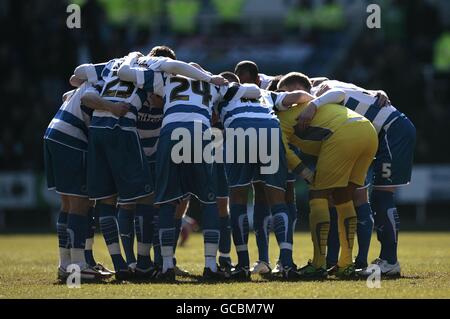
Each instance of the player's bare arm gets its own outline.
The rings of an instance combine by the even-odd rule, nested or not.
[[[286,94],[286,95],[282,101],[282,104],[286,109],[295,104],[301,104],[306,103],[314,99],[314,96],[302,90],[296,90],[298,91],[293,91]]]

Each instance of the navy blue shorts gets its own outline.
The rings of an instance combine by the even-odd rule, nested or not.
[[[69,195],[87,198],[87,166],[86,151],[79,150],[53,141],[48,139],[44,139],[44,158],[48,189],[55,189],[57,193],[64,195]]]
[[[410,120],[404,114],[393,122],[382,129],[379,135],[379,145],[376,157],[373,163],[373,175],[370,176],[374,186],[399,186],[408,184],[410,182],[412,169],[416,137],[416,129]]]
[[[213,164],[205,162],[202,155],[202,161],[194,164],[194,144],[193,123],[182,123],[184,129],[189,130],[191,139],[190,143],[191,147],[188,154],[184,154],[190,160],[177,162],[172,157],[172,150],[180,141],[171,139],[172,131],[180,127],[178,123],[175,125],[168,125],[162,129],[160,135],[158,143],[158,149],[156,153],[156,188],[155,204],[160,204],[175,201],[192,195],[196,196],[198,200],[204,203],[216,203],[216,182],[213,176]],[[203,141],[203,147],[207,144]],[[207,128],[203,125],[202,130]]]
[[[91,199],[104,199],[118,194],[118,203],[130,202],[149,195],[154,191],[153,182],[145,155],[141,147],[138,134],[134,131],[123,130],[117,127],[113,129],[103,128],[89,128],[88,157],[88,172],[87,176],[88,186],[88,194]]]
[[[281,137],[281,132],[278,121],[272,120],[252,119],[254,120],[244,119],[246,120],[234,120],[229,127],[225,129],[224,158],[226,163],[225,166],[228,183],[230,188],[249,185],[253,182],[262,182],[269,186],[283,190],[286,189],[287,170],[287,165],[284,147]],[[256,141],[251,141],[248,135],[245,136],[245,143],[239,145],[238,140],[239,136],[234,135],[234,144],[227,140],[227,130],[239,128],[244,130],[253,129],[265,129],[266,139],[262,138],[259,132],[256,135]],[[270,156],[270,161],[266,162],[259,157],[261,147],[265,148],[265,153]],[[278,136],[273,136],[278,140],[274,143],[270,142],[275,131]],[[234,152],[234,156],[230,156],[230,152]],[[233,149],[227,149],[232,145]]]

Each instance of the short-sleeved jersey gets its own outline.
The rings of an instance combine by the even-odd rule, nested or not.
[[[273,76],[269,76],[265,74],[261,73],[259,73],[258,76],[259,76],[260,84],[260,88],[263,89],[267,89],[269,87],[270,83],[273,79],[274,78]]]
[[[147,98],[146,90],[151,92],[153,85],[153,70],[146,70],[146,77],[140,81],[139,86],[133,83],[120,80],[117,72],[124,59],[115,59],[110,61],[101,68],[96,66],[97,77],[101,77],[102,84],[99,89],[101,97],[107,100],[115,102],[124,102],[129,104],[130,110],[125,116],[118,117],[107,111],[95,110],[93,116],[90,127],[98,128],[111,128],[118,127],[127,130],[135,130],[138,113]]]
[[[214,105],[228,96],[236,94],[239,89],[239,84],[233,84],[222,86],[218,86],[202,81],[195,80],[187,77],[160,72],[162,73],[155,73],[155,93],[163,97],[165,103],[164,108],[164,115],[162,125],[163,129],[167,124],[178,123],[191,123],[195,121],[201,122],[208,127],[211,127],[212,110]]]
[[[233,121],[237,119],[256,119],[254,118],[273,120],[279,121],[275,113],[282,105],[282,102],[287,93],[277,93],[264,90],[261,90],[261,96],[257,99],[250,99],[242,98],[242,94],[238,94],[240,90],[236,90],[236,94],[232,96],[231,94],[220,103],[217,108],[217,112],[224,127],[228,128]]]
[[[142,108],[138,111],[137,128],[140,139],[141,145],[147,158],[148,162],[154,162],[156,159],[156,153],[157,147],[163,116],[163,109],[152,106],[150,101],[147,99]]]
[[[322,143],[326,140],[338,129],[344,124],[350,121],[357,120],[368,121],[359,114],[341,105],[335,104],[327,104],[322,106],[318,109],[309,126],[306,130],[301,131],[297,129],[297,118],[304,109],[307,104],[302,104],[293,106],[289,110],[277,113],[280,122],[280,126],[282,130],[283,143],[284,143],[287,156],[288,166],[290,170],[294,169],[301,163],[301,159],[297,155],[288,145],[291,144],[298,148],[304,153],[315,156],[319,155]]]
[[[327,84],[332,88],[340,89],[345,92],[345,96],[344,105],[348,108],[365,117],[371,122],[377,131],[378,134],[383,127],[399,117],[403,114],[394,107],[395,106],[390,105],[383,107],[376,106],[377,98],[368,92],[368,91],[353,84],[333,80],[329,80],[323,83]]]
[[[88,130],[93,110],[81,105],[81,98],[85,92],[89,91],[96,92],[92,85],[89,83],[84,83],[67,98],[61,106],[46,130],[44,137],[45,138],[76,149],[85,151],[87,150],[88,136]]]

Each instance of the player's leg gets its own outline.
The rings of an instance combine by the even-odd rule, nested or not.
[[[229,197],[217,197],[217,206],[219,211],[220,227],[219,255],[219,265],[222,271],[231,271],[232,266],[231,259],[231,226],[229,208]],[[227,193],[228,196],[228,190]]]
[[[289,210],[286,200],[287,165],[284,147],[281,138],[281,133],[278,128],[270,128],[268,132],[271,138],[276,136],[275,133],[279,133],[278,143],[268,143],[266,147],[267,154],[271,154],[270,165],[276,170],[272,173],[266,173],[267,165],[260,164],[259,171],[259,175],[265,184],[265,193],[269,204],[272,217],[273,230],[280,250],[279,259],[283,270],[281,275],[286,279],[291,279],[291,277],[297,277],[296,267],[294,267],[293,258],[293,223],[294,219]]]
[[[220,235],[220,220],[216,197],[217,191],[217,185],[213,170],[213,164],[210,163],[204,162],[190,164],[183,170],[185,191],[191,193],[196,196],[201,203],[202,213],[202,219],[204,246],[205,264],[203,275],[203,280],[222,280],[230,275],[221,271],[217,266],[217,254],[219,249]]]
[[[338,141],[347,141],[347,145],[351,148],[352,152],[345,163],[341,163],[346,167],[352,166],[348,179],[348,185],[345,187],[336,187],[333,193],[333,197],[338,215],[338,222],[339,238],[341,251],[337,266],[336,276],[344,278],[354,277],[355,273],[355,267],[353,263],[352,254],[355,233],[357,222],[355,206],[353,202],[353,198],[355,191],[358,187],[362,187],[365,183],[367,172],[374,157],[377,149],[378,140],[376,132],[372,125],[368,122],[356,122],[348,125],[347,129],[338,137]]]
[[[248,242],[249,226],[247,210],[248,192],[251,189],[249,184],[245,186],[238,186],[234,187],[230,186],[230,217],[233,241],[234,243],[238,258],[238,262],[233,277],[237,277],[245,279],[250,277],[249,264]]]
[[[189,204],[190,202],[189,198],[186,198],[181,201],[177,206],[175,216],[175,231],[174,250],[174,254],[176,253],[176,249],[178,245],[180,233],[181,231],[183,218],[187,212],[189,208]],[[188,271],[181,268],[177,265],[177,261],[176,257],[174,257],[175,273],[179,276],[189,276],[189,272]]]
[[[330,226],[330,219],[328,199],[332,190],[325,189],[323,190],[310,190],[309,195],[309,208],[310,206],[309,222],[311,235],[311,239],[313,244],[313,258],[308,263],[308,264],[299,269],[299,275],[305,279],[321,279],[327,277],[326,266],[326,257],[327,243]],[[318,167],[317,173],[321,167],[319,164]]]
[[[79,265],[82,270],[88,267],[85,257],[85,245],[88,226],[88,214],[90,207],[89,199],[75,196],[68,196],[69,204],[69,212],[67,220],[67,231],[69,235],[70,245],[71,263]]]
[[[377,232],[377,238],[381,245],[381,248],[379,258],[371,263],[383,266],[384,274],[400,275],[400,268],[397,257],[398,235],[400,221],[394,198],[396,187],[388,187],[378,188],[374,186],[371,196],[371,202],[374,213],[375,224]]]
[[[375,225],[377,232],[377,237],[381,245],[381,249],[379,258],[372,262],[380,267],[383,275],[397,276],[400,275],[400,266],[397,256],[398,236],[400,221],[394,198],[395,192],[398,187],[408,184],[410,182],[416,136],[416,129],[409,119],[405,116],[401,116],[390,125],[382,130],[379,137],[379,148],[374,165],[374,175],[375,177],[373,190],[371,196],[371,205],[374,213]]]
[[[136,265],[136,257],[134,251],[135,230],[134,223],[136,207],[134,204],[119,204],[118,212],[117,217],[118,224],[120,237],[123,249],[125,254],[126,262],[131,271],[135,271]]]
[[[254,196],[254,205],[253,224],[258,252],[258,259],[252,267],[250,272],[262,274],[270,273],[271,269],[269,259],[269,234],[271,225],[271,217],[270,206],[266,198],[264,182],[253,182]]]
[[[358,188],[353,195],[353,200],[356,211],[357,219],[357,229],[358,253],[355,260],[355,269],[362,269],[367,267],[367,261],[373,229],[374,221],[370,204],[368,198],[368,187],[363,188]]]
[[[337,265],[337,271],[336,275],[350,276],[354,275],[355,270],[353,265],[352,250],[353,252],[354,239],[356,232],[356,225],[357,221],[355,208],[352,199],[353,194],[358,186],[350,182],[347,187],[337,188],[333,191],[333,198],[338,218],[338,228],[340,247],[340,254]]]
[[[154,206],[155,210],[153,220],[153,239],[152,243],[153,245],[154,259],[154,263],[157,270],[157,271],[161,271],[162,267],[162,259],[160,243],[159,238],[159,206]]]
[[[69,199],[67,195],[61,195],[61,208],[57,218],[57,223],[56,225],[58,238],[59,256],[58,275],[58,279],[65,279],[67,276],[66,270],[67,266],[71,263],[70,250],[70,245],[67,230],[67,222],[68,214],[70,206],[69,203]]]
[[[137,241],[137,251],[136,274],[137,278],[150,278],[154,276],[155,272],[155,267],[151,259],[150,253],[154,237],[154,216],[156,209],[154,205],[153,206],[154,198],[153,194],[136,200],[134,224]]]
[[[117,192],[116,185],[110,165],[115,156],[114,154],[108,154],[107,150],[113,145],[115,145],[115,137],[112,130],[91,128],[89,132],[87,176],[87,182],[89,197],[96,201],[96,207],[98,210],[100,229],[104,238],[109,253],[111,257],[116,274],[116,278],[127,277],[128,267],[122,256],[120,247],[116,204],[117,206],[117,200],[116,196]]]
[[[297,206],[296,201],[295,186],[295,182],[293,181],[288,181],[286,184],[285,200],[288,208],[289,213],[290,223],[292,226],[292,235],[294,234],[297,222],[298,216]]]
[[[56,223],[57,234],[58,238],[59,256],[58,275],[58,279],[62,280],[66,279],[67,275],[66,269],[70,262],[70,255],[69,242],[67,230],[67,217],[70,206],[69,205],[69,200],[67,195],[60,195],[61,200],[61,204]],[[46,139],[44,139],[44,159],[47,184],[49,190],[56,190],[56,182],[55,173],[58,163],[57,158],[52,155],[53,151],[52,146],[53,142]]]
[[[296,277],[296,269],[294,268],[293,257],[293,235],[292,218],[289,216],[290,212],[285,200],[285,190],[281,187],[266,185],[265,192],[269,202],[272,216],[273,225],[273,229],[280,251],[279,256],[279,260],[282,270],[282,276],[286,279],[291,279],[292,276]]]
[[[332,273],[334,268],[337,264],[339,255],[340,247],[338,229],[338,220],[336,208],[335,208],[332,196],[330,196],[328,200],[329,207],[330,221],[330,225],[327,243],[326,267],[330,274]]]
[[[176,250],[178,243],[181,230],[183,216],[186,214],[189,208],[189,204],[190,202],[189,198],[187,198],[180,201],[180,202],[177,206],[175,217],[175,236],[174,253],[176,253]]]
[[[288,176],[286,186],[285,198],[286,204],[288,208],[290,221],[289,222],[292,226],[292,237],[294,233],[297,221],[298,214],[297,210],[295,190],[295,181],[296,179],[294,173],[288,173]],[[272,274],[276,274],[282,272],[282,266],[279,255],[277,263],[275,267],[272,271]],[[293,267],[296,268],[295,262]],[[292,240],[293,243],[293,237]]]
[[[90,206],[87,217],[88,217],[85,248],[85,257],[86,261],[90,266],[99,271],[106,273],[114,274],[114,272],[106,268],[103,264],[96,261],[94,257],[93,251],[94,239],[95,235],[96,225],[98,221],[98,214],[97,209],[94,201],[90,201]]]
[[[171,131],[161,132],[158,144],[158,151],[156,154],[155,177],[155,203],[159,208],[156,228],[158,235],[157,241],[153,240],[155,246],[159,240],[159,247],[161,254],[162,263],[160,271],[157,274],[156,278],[160,280],[167,280],[171,281],[175,280],[174,259],[175,229],[175,217],[177,203],[182,199],[184,194],[182,189],[181,180],[181,173],[184,167],[182,164],[177,164],[172,161],[171,152],[173,146],[175,142],[171,138]],[[155,258],[157,261],[157,256],[156,247],[155,252]]]
[[[95,212],[94,201],[91,201],[91,206],[88,213],[88,219],[86,236],[85,251],[85,258],[87,263],[92,267],[93,267],[97,266],[97,262],[96,262],[93,254],[94,234],[95,236],[96,223]]]

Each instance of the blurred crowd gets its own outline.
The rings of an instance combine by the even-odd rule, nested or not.
[[[450,119],[449,92],[450,63],[449,2],[444,0],[372,1],[381,5],[382,29],[368,29],[364,26],[367,15],[363,1],[335,0],[83,0],[74,1],[28,0],[22,1],[4,0],[0,2],[0,27],[4,30],[0,48],[0,58],[3,64],[1,82],[3,97],[0,120],[0,170],[43,170],[42,137],[46,127],[61,103],[61,95],[70,88],[68,79],[76,65],[86,62],[100,62],[123,55],[132,50],[148,51],[154,44],[166,44],[175,48],[179,58],[198,62],[214,72],[232,69],[235,63],[243,59],[254,59],[265,74],[277,74],[293,70],[302,71],[312,76],[324,75],[351,82],[372,89],[384,89],[389,94],[394,105],[408,115],[418,127],[418,142],[415,162],[450,162],[450,153],[442,143],[442,136]],[[70,29],[65,25],[68,14],[65,9],[70,2],[81,5],[81,29]],[[361,21],[359,30],[354,21]]]

